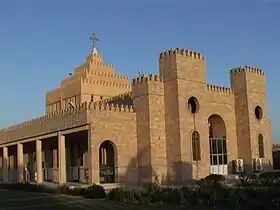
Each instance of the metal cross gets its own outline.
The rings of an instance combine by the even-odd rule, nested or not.
[[[96,49],[96,44],[99,40],[99,39],[96,35],[94,32],[91,37],[88,38],[92,40],[92,52],[94,52],[95,47]]]

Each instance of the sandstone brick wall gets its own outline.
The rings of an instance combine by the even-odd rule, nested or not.
[[[92,159],[98,162],[99,156],[99,148],[102,142],[106,140],[113,142],[117,153],[116,164],[118,172],[118,182],[134,183],[138,183],[137,170],[138,163],[137,152],[137,147],[136,124],[136,116],[134,112],[126,111],[127,112],[111,111],[105,110],[101,111],[93,110],[89,110],[88,113],[92,129],[91,129],[93,141],[94,152]]]
[[[150,182],[156,179],[161,183],[164,182],[167,176],[166,151],[165,120],[164,91],[162,78],[156,75],[150,75],[146,77],[144,75],[133,80],[132,96],[135,110],[136,110],[136,115],[138,147],[139,177],[141,182]]]
[[[132,182],[145,181],[145,177],[150,180],[158,176],[161,182],[183,182],[193,178],[198,179],[206,176],[210,173],[209,118],[214,114],[221,118],[226,129],[227,147],[230,173],[231,161],[242,157],[248,166],[252,170],[252,159],[259,157],[258,140],[258,133],[264,134],[265,161],[272,163],[272,148],[271,123],[267,115],[266,93],[264,73],[258,69],[250,67],[244,67],[233,70],[230,75],[231,79],[231,88],[221,87],[215,85],[207,84],[206,75],[206,62],[203,55],[197,52],[178,49],[170,49],[160,54],[159,61],[159,75],[142,76],[135,78],[131,85],[126,76],[120,76],[116,74],[113,65],[103,64],[103,56],[99,54],[89,55],[86,62],[75,69],[75,74],[64,80],[60,88],[55,89],[46,95],[47,115],[0,130],[0,145],[15,142],[33,137],[90,124],[90,134],[92,150],[91,160],[95,163],[94,167],[98,167],[98,148],[105,139],[113,142],[116,148],[119,177],[118,182]],[[200,137],[200,146],[201,160],[193,161],[192,141],[191,137],[193,132],[198,130]],[[194,114],[189,111],[188,102],[189,97],[195,97],[198,101],[198,111]],[[254,110],[257,105],[261,106],[263,113],[263,117],[260,121],[255,118]],[[66,108],[62,101],[69,98],[74,101],[75,106],[71,108]],[[61,105],[50,109],[52,103],[61,103]],[[95,102],[89,102],[94,95]]]
[[[259,157],[259,152],[258,135],[261,134],[264,136],[265,158],[268,163],[272,164],[272,142],[271,129],[270,127],[271,123],[268,118],[267,105],[266,89],[264,72],[261,69],[253,67],[246,66],[244,67],[238,68],[231,70],[231,75],[232,87],[235,93],[236,107],[235,105],[236,112],[238,131],[238,140],[239,156],[244,159],[247,166],[247,170],[251,171],[253,163],[252,159]],[[261,120],[256,119],[255,112],[256,106],[260,106],[262,110],[262,114],[263,116]]]
[[[115,67],[111,64],[107,64],[103,63],[103,56],[99,53],[93,53],[88,56],[85,63],[78,66],[72,75],[68,75],[65,79],[62,80],[60,87],[52,90],[46,93],[46,114],[62,109],[66,108],[70,105],[67,103],[71,102],[74,104],[79,104],[84,102],[97,101],[120,94],[125,93],[131,91],[131,86],[127,76],[120,75],[115,72]]]

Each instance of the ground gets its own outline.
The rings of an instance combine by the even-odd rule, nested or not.
[[[46,194],[25,192],[18,191],[0,190],[0,210],[18,210],[22,209],[31,210],[46,210],[53,209],[68,210],[72,209],[79,210],[85,210],[89,209],[98,210],[134,210],[167,210],[174,209],[174,206],[164,205],[153,206],[149,205],[139,204],[127,204],[101,200],[93,200],[85,199],[81,197],[77,197],[61,195]],[[176,210],[181,208],[175,207]]]

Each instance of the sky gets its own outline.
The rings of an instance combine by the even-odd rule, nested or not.
[[[1,98],[0,109],[0,129],[28,119],[43,115],[45,111],[45,92],[59,86],[61,80],[74,70],[77,65],[83,63],[91,48],[89,37],[94,31],[99,37],[98,49],[104,56],[105,62],[115,64],[117,72],[133,77],[137,76],[139,71],[146,73],[158,73],[158,54],[166,49],[173,47],[190,49],[201,52],[205,55],[207,63],[207,75],[209,83],[224,86],[229,86],[229,70],[240,65],[252,65],[262,67],[266,74],[267,84],[269,117],[273,122],[273,137],[275,141],[280,143],[280,113],[279,108],[280,100],[278,96],[280,60],[279,56],[280,44],[280,0],[210,0],[195,0],[144,0],[139,1],[121,0],[0,0],[0,94]]]

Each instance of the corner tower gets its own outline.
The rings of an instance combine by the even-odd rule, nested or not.
[[[164,84],[164,98],[165,108],[166,130],[166,138],[168,173],[171,181],[178,182],[182,182],[196,177],[203,176],[200,172],[196,173],[194,169],[194,163],[192,155],[192,144],[191,135],[196,130],[205,142],[201,141],[201,145],[205,145],[202,151],[209,151],[207,119],[206,116],[205,106],[206,70],[206,65],[203,54],[197,52],[181,49],[170,49],[160,54],[159,60],[160,74],[163,78]],[[209,158],[206,152],[201,153],[201,161],[196,161],[196,163],[208,163],[208,164],[196,168],[204,168],[208,171],[209,169]],[[194,110],[190,111],[188,101],[193,100]],[[209,171],[205,172],[209,175]]]
[[[157,75],[151,75],[147,76],[141,76],[133,80],[132,85],[132,92],[133,102],[136,113],[137,137],[138,162],[139,170],[139,183],[155,181],[155,179],[161,183],[165,183],[167,174],[166,161],[166,148],[165,125],[164,102],[164,88],[162,78]]]
[[[271,122],[268,118],[266,85],[264,72],[258,68],[247,66],[243,67],[235,68],[231,70],[231,86],[234,92],[235,101],[236,123],[237,132],[238,152],[239,158],[244,159],[245,169],[247,173],[252,172],[255,157],[263,159],[264,169],[268,169],[272,167],[272,143]]]

